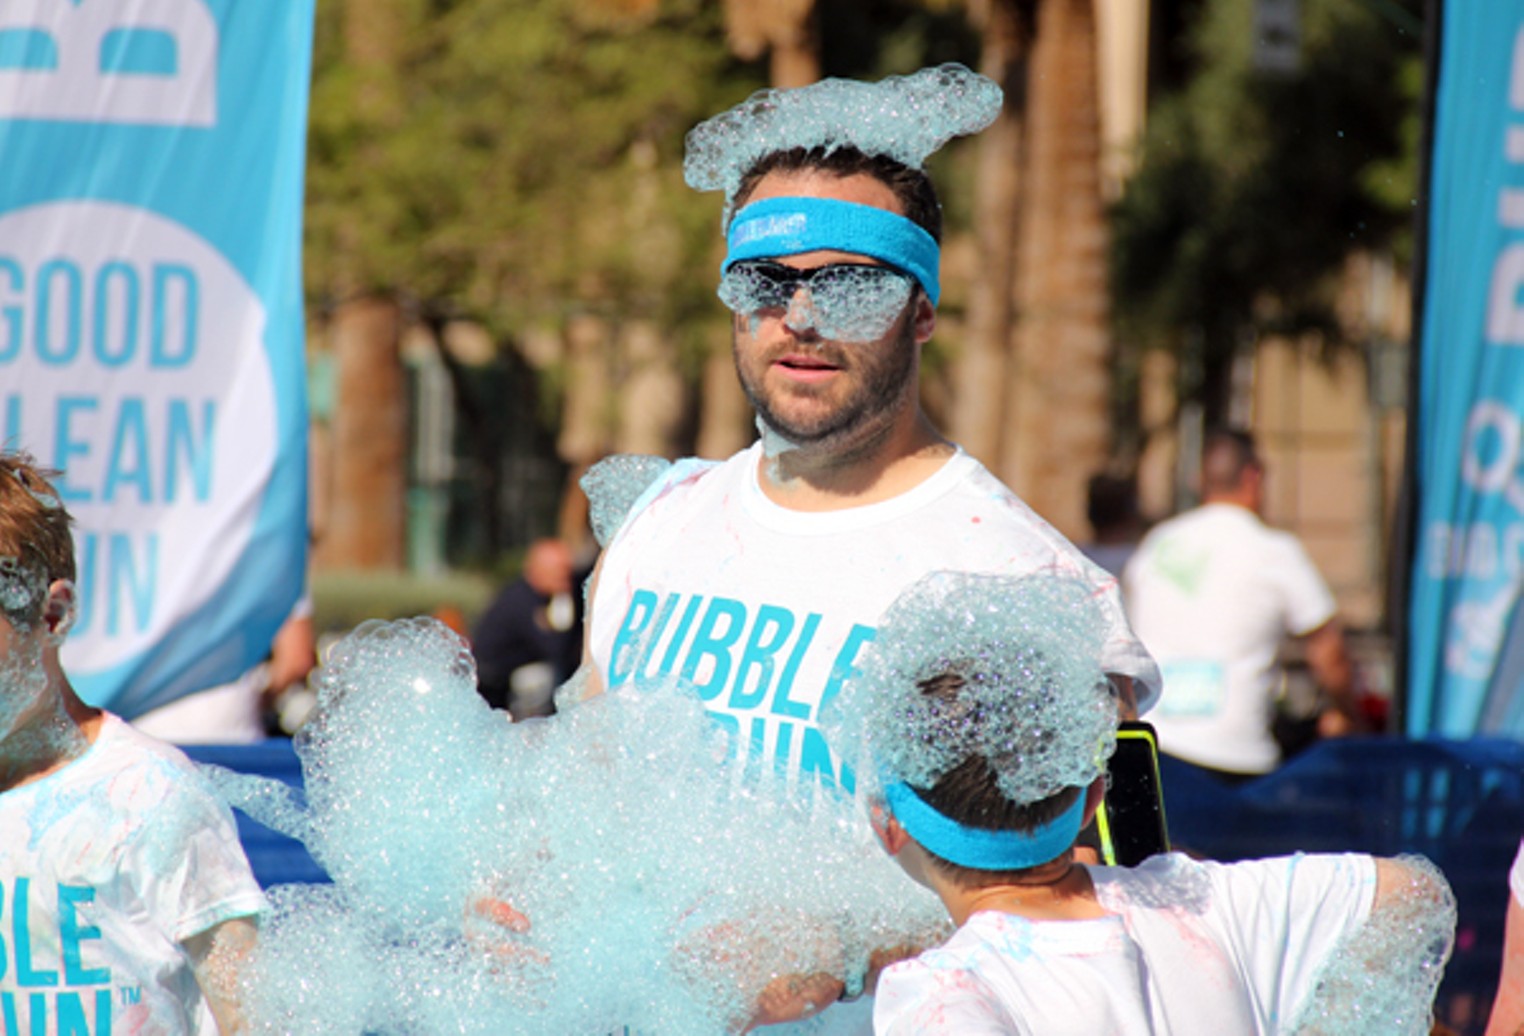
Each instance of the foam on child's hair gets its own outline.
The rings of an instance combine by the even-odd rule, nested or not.
[[[849,145],[869,155],[884,155],[915,169],[952,137],[979,132],[996,118],[1002,103],[1002,93],[995,81],[952,63],[870,83],[832,77],[799,89],[758,91],[735,107],[698,125],[686,136],[685,181],[696,190],[724,190],[728,206],[747,171],[767,154],[795,148],[832,150]]]
[[[55,632],[37,635],[42,603],[49,590],[46,577],[22,564],[18,558],[0,557],[0,616],[10,627],[4,652],[0,652],[0,741],[6,742],[0,754],[0,765],[8,755],[23,758],[41,753],[58,758],[72,758],[83,752],[88,744],[78,727],[64,716],[62,701],[56,704],[57,715],[52,723],[29,723],[26,731],[16,731],[16,725],[39,705],[50,688],[44,661],[47,646],[60,644],[67,621]]]
[[[0,739],[13,734],[13,728],[26,712],[34,708],[47,687],[47,679],[43,664],[43,645],[40,638],[32,636],[39,597],[45,590],[44,579],[31,573],[14,558],[0,558],[0,612],[11,627],[5,652],[0,653]]]
[[[240,809],[303,839],[334,884],[275,888],[250,974],[247,998],[257,1032],[606,1033],[627,1025],[635,1032],[707,1035],[733,1028],[774,976],[821,971],[840,976],[864,965],[871,948],[905,942],[927,944],[946,934],[941,904],[909,881],[877,846],[855,804],[818,788],[806,797],[766,771],[748,782],[725,762],[728,745],[692,691],[672,683],[625,688],[546,719],[510,724],[480,699],[466,645],[441,624],[421,619],[363,625],[333,650],[316,680],[320,705],[296,744],[306,778],[306,805],[264,781],[223,774],[220,784]],[[528,916],[533,927],[517,934],[502,923],[504,903]]]
[[[1447,881],[1434,863],[1421,856],[1408,855],[1397,858],[1407,877],[1404,888],[1382,897],[1378,908],[1331,953],[1306,1006],[1288,1031],[1319,1036],[1425,1036],[1431,1031],[1432,1006],[1450,949],[1457,920],[1457,905]]]
[[[28,571],[16,558],[0,557],[0,612],[13,622],[21,621],[34,610],[36,602],[45,590],[45,579]]]
[[[863,652],[860,677],[849,682],[822,719],[836,748],[850,758],[872,758],[869,774],[927,789],[970,756],[983,756],[996,772],[1002,792],[1015,803],[1035,802],[1072,786],[1085,786],[1101,773],[1116,741],[1117,705],[1100,662],[1104,623],[1090,586],[1079,579],[1052,573],[1021,577],[942,572],[924,577],[898,598],[880,622],[874,642]],[[951,673],[964,684],[950,699],[922,692],[922,683]]]

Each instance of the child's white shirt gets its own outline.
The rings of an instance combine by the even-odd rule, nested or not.
[[[257,914],[266,904],[241,847],[232,814],[181,751],[145,736],[109,713],[96,740],[78,759],[40,779],[0,794],[0,1032],[217,1033],[215,1022],[198,986],[182,942],[230,919]]]
[[[1175,854],[1153,858],[1136,868],[1091,867],[1098,903],[1109,915],[1096,920],[1034,921],[1001,912],[976,912],[945,945],[887,969],[878,984],[873,1027],[880,1036],[980,1036],[986,1034],[1116,1036],[1253,1034],[1278,1032],[1304,1008],[1322,966],[1344,937],[1367,920],[1374,898],[1376,874],[1373,858],[1362,855],[1296,856],[1234,864],[1201,863]]]

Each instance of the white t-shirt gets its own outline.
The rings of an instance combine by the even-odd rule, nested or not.
[[[1033,921],[1001,912],[976,912],[944,946],[886,969],[877,987],[874,1027],[879,1036],[975,1036],[999,1034],[1046,1036],[1212,1036],[1278,1033],[1303,1011],[1324,965],[1344,938],[1369,918],[1377,880],[1373,859],[1363,855],[1296,856],[1231,864],[1192,861],[1180,854],[1153,857],[1136,868],[1090,867],[1099,904],[1110,916],[1096,920]]]
[[[589,620],[591,656],[607,688],[618,687],[634,675],[679,674],[695,682],[711,713],[736,737],[742,758],[764,758],[791,773],[818,774],[824,781],[841,783],[840,763],[816,727],[819,710],[841,687],[887,606],[917,579],[935,570],[1021,575],[1048,570],[1088,578],[1111,625],[1103,659],[1107,671],[1134,677],[1141,709],[1157,698],[1158,670],[1126,624],[1115,583],[961,449],[931,477],[898,497],[865,506],[823,513],[784,509],[767,498],[758,483],[760,443],[722,463],[680,462],[638,500],[605,553]]]
[[[181,943],[228,920],[260,913],[266,904],[240,845],[232,815],[180,751],[146,737],[115,716],[106,714],[96,741],[78,759],[40,780],[0,793],[0,952],[0,1031],[170,1034],[216,1034],[217,1028]]]
[[[1156,526],[1144,539],[1123,573],[1123,592],[1132,626],[1159,664],[1164,680],[1164,695],[1151,717],[1163,750],[1199,765],[1240,773],[1266,773],[1277,765],[1281,754],[1271,732],[1276,689],[1274,659],[1283,637],[1308,634],[1333,618],[1336,602],[1298,540],[1288,533],[1269,528],[1248,509],[1218,502],[1194,509]]]
[[[152,710],[131,721],[136,728],[153,738],[176,744],[253,744],[266,738],[260,699],[269,681],[269,665],[261,661],[233,682],[191,693]]]
[[[178,745],[199,744],[256,744],[266,738],[262,699],[270,680],[270,663],[266,660],[256,664],[232,682],[197,691],[157,707],[131,721],[134,726],[151,737]],[[285,622],[312,618],[313,606],[310,594],[304,591]]]

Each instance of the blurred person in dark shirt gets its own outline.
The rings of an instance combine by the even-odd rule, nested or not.
[[[529,546],[520,577],[504,587],[477,621],[472,640],[478,671],[478,690],[491,707],[508,710],[515,720],[553,714],[553,691],[571,676],[580,662],[583,602],[576,590],[576,567],[571,548],[560,539],[540,539]]]
[[[1146,527],[1138,506],[1136,481],[1132,479],[1102,472],[1092,476],[1087,483],[1087,518],[1092,530],[1091,540],[1077,545],[1082,553],[1114,577],[1120,577],[1127,562],[1135,551]]]

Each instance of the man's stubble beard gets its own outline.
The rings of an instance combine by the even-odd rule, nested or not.
[[[738,379],[745,395],[763,423],[793,446],[828,450],[832,447],[856,445],[857,433],[878,421],[888,425],[886,411],[893,411],[904,405],[907,397],[915,399],[916,351],[913,322],[907,319],[891,340],[868,343],[832,343],[826,348],[810,345],[802,347],[822,353],[828,361],[850,350],[859,350],[852,371],[863,380],[848,397],[830,411],[807,422],[789,422],[768,403],[762,383],[767,371],[765,366],[756,384],[749,378],[733,339],[733,352]],[[867,363],[861,362],[868,350],[885,350],[884,356],[870,356]]]

